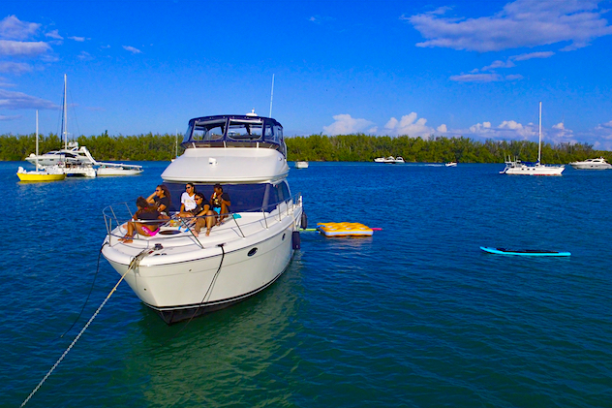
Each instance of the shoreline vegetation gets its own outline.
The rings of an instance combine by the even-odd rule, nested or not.
[[[379,157],[400,156],[407,162],[438,163],[456,161],[463,163],[503,163],[506,156],[517,157],[523,161],[537,161],[538,143],[529,141],[477,140],[464,137],[446,137],[432,136],[428,138],[401,136],[395,137],[358,134],[331,136],[317,134],[308,136],[285,137],[288,150],[288,161],[369,162]],[[106,132],[97,136],[80,136],[76,140],[80,146],[86,146],[96,160],[105,161],[168,161],[175,157],[175,134],[144,134],[132,136],[111,136]],[[561,164],[598,157],[603,157],[612,162],[612,152],[606,151],[594,150],[592,145],[581,143],[572,144],[568,143],[553,145],[546,143],[542,145],[542,162],[546,164]],[[35,151],[35,134],[23,135],[2,134],[0,138],[0,161],[21,161]],[[39,152],[43,153],[63,147],[60,136],[52,133],[47,136],[39,135]],[[182,154],[183,150],[180,146],[182,135],[179,140],[178,154]]]

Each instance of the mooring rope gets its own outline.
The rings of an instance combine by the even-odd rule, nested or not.
[[[155,251],[150,249],[145,249],[132,259],[126,272],[122,275],[120,279],[110,292],[105,299],[72,342],[35,388],[19,407],[24,407],[33,396],[40,388],[62,361],[80,338],[108,301],[119,285],[130,271],[134,269],[139,264],[141,259]]]

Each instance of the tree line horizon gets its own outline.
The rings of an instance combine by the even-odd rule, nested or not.
[[[465,163],[503,163],[508,156],[525,161],[537,161],[539,143],[528,141],[486,139],[482,141],[462,136],[456,137],[432,136],[427,138],[403,136],[375,136],[363,134],[354,134],[331,136],[320,134],[307,136],[285,137],[288,150],[287,161],[312,161],[367,162],[379,157],[400,156],[407,162],[417,162],[434,163],[455,161]],[[130,136],[111,136],[105,133],[95,136],[79,136],[76,140],[80,146],[86,146],[96,160],[105,161],[168,161],[175,157],[175,135],[150,133]],[[562,164],[597,157],[612,159],[612,151],[594,150],[593,145],[586,143],[565,143],[555,144],[543,143],[542,148],[542,162],[548,164]],[[23,161],[31,153],[35,153],[36,137],[34,133],[25,135],[0,134],[0,161]],[[39,154],[63,148],[63,142],[57,134],[51,133],[47,136],[39,135]],[[184,149],[178,144],[178,155],[182,154]]]

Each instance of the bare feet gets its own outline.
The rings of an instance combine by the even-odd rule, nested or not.
[[[132,243],[133,241],[133,237],[128,235],[123,236],[125,237],[119,239],[119,241],[123,242],[124,243]]]
[[[192,231],[195,237],[198,237],[199,236],[199,232],[195,230]]]
[[[210,234],[211,229],[209,228],[207,228],[206,233],[205,235],[207,236],[211,235]]]

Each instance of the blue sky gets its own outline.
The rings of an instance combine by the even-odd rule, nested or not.
[[[283,124],[288,135],[365,133],[374,135],[453,136],[501,140],[538,140],[538,102],[543,101],[543,131],[546,142],[587,142],[600,149],[612,150],[612,19],[612,2],[584,0],[452,1],[128,1],[3,1],[0,14],[0,133],[26,134],[35,131],[35,109],[40,111],[40,133],[59,132],[64,72],[68,76],[69,134],[76,135],[160,133],[182,132],[191,117],[216,114],[255,112],[263,116],[269,115],[272,75],[275,79],[272,115]]]

